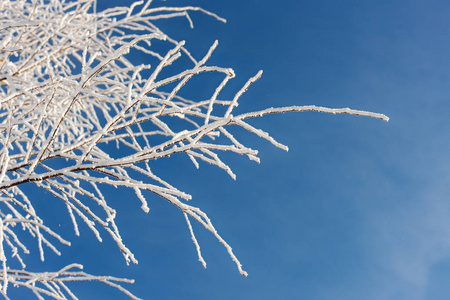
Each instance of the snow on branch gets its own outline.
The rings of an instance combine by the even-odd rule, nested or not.
[[[67,282],[88,281],[97,281],[118,289],[134,300],[138,300],[140,299],[121,286],[120,283],[132,283],[135,281],[133,280],[121,278],[117,278],[110,276],[94,276],[78,270],[72,271],[72,269],[83,269],[83,266],[79,264],[71,264],[56,272],[30,272],[23,270],[18,270],[8,269],[8,271],[0,275],[3,281],[3,288],[6,288],[6,282],[16,287],[24,287],[29,289],[36,295],[38,299],[44,299],[43,296],[48,296],[57,299],[77,299],[76,297],[66,285]],[[6,289],[2,289],[1,294],[7,299],[9,299],[6,293]]]
[[[198,208],[187,204],[192,197],[159,177],[150,164],[156,159],[180,154],[188,156],[198,169],[202,161],[216,166],[235,178],[231,168],[220,158],[223,151],[244,155],[259,163],[258,152],[239,141],[226,128],[233,124],[249,131],[283,149],[288,150],[266,132],[247,123],[247,119],[275,113],[313,111],[335,114],[343,113],[388,120],[385,115],[346,108],[329,108],[313,106],[291,106],[233,115],[241,97],[249,87],[261,77],[262,71],[248,80],[232,99],[220,98],[222,90],[235,75],[232,69],[209,65],[208,62],[219,42],[215,41],[198,62],[185,47],[185,41],[177,41],[164,34],[154,23],[158,19],[185,17],[193,28],[193,22],[188,13],[197,11],[223,22],[219,16],[197,7],[150,7],[152,1],[138,1],[130,7],[115,7],[96,13],[96,0],[61,1],[11,0],[0,2],[0,148],[0,228],[1,294],[7,297],[8,284],[30,288],[40,300],[45,295],[58,299],[65,299],[66,295],[76,299],[65,283],[69,281],[94,280],[110,285],[137,299],[116,282],[132,283],[126,279],[96,276],[68,270],[81,265],[71,265],[55,273],[34,273],[27,270],[22,255],[30,253],[18,231],[24,231],[37,240],[40,259],[44,261],[44,253],[47,248],[60,255],[54,243],[71,244],[46,225],[32,205],[35,200],[22,189],[23,184],[31,183],[63,202],[68,211],[68,222],[73,224],[75,234],[80,235],[78,223],[84,222],[101,242],[105,233],[116,242],[127,263],[138,263],[131,250],[125,245],[115,221],[117,214],[104,195],[105,186],[124,187],[133,191],[145,214],[150,210],[146,197],[150,192],[170,202],[183,213],[201,263],[206,267],[190,219],[194,219],[213,234],[226,249],[242,275],[247,275],[231,248],[217,232],[208,216]],[[219,74],[224,77],[209,99],[187,99],[182,93],[192,78],[211,72]],[[14,270],[7,265],[7,253],[17,260],[22,270]],[[184,58],[191,62],[191,67],[176,70],[177,61]],[[146,64],[135,61],[136,53],[146,58]],[[184,124],[184,130],[175,129]],[[115,143],[119,151],[110,146]],[[157,46],[165,43],[166,49]]]

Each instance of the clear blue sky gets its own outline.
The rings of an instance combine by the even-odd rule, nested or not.
[[[191,31],[185,19],[156,23],[175,39],[187,39],[187,46],[197,58],[202,57],[216,38],[220,44],[211,61],[221,66],[234,68],[237,75],[227,92],[232,96],[247,79],[263,69],[264,75],[241,99],[240,111],[256,110],[272,106],[305,105],[313,104],[332,107],[347,107],[384,113],[390,117],[390,122],[345,115],[336,116],[316,113],[296,113],[267,117],[254,122],[291,149],[287,153],[245,132],[237,132],[238,137],[248,138],[248,145],[260,150],[261,164],[250,162],[241,156],[227,156],[226,160],[238,176],[235,182],[223,171],[204,164],[197,171],[185,156],[156,162],[154,172],[194,197],[192,204],[202,208],[215,223],[216,228],[231,245],[250,276],[242,277],[224,249],[211,234],[195,223],[194,229],[209,267],[205,270],[199,262],[182,214],[160,198],[154,197],[149,200],[150,214],[144,214],[137,199],[127,191],[117,190],[109,195],[119,212],[118,222],[122,227],[122,235],[139,260],[139,265],[127,267],[114,243],[105,236],[100,245],[86,227],[76,239],[70,226],[62,226],[61,233],[74,242],[72,247],[61,247],[63,258],[47,254],[48,263],[55,269],[72,262],[84,263],[86,272],[137,279],[129,289],[143,299],[204,299],[407,300],[428,300],[450,299],[450,170],[449,166],[450,98],[450,2],[434,0],[422,1],[293,0],[165,1],[154,0],[156,5],[178,6],[189,4],[213,11],[229,21],[226,25],[199,13],[191,13],[195,28]],[[80,299],[128,299],[118,291],[97,284],[72,285]],[[130,2],[98,0],[100,8]]]

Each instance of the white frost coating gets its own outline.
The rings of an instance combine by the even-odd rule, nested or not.
[[[347,108],[330,108],[311,105],[305,106],[292,106],[280,108],[270,108],[260,111],[242,114],[236,118],[240,119],[240,120],[257,117],[261,117],[268,114],[280,113],[291,112],[299,112],[312,111],[328,113],[333,114],[349,114],[359,116],[363,116],[370,117],[382,120],[388,122],[389,118],[383,114],[366,111],[358,110]]]
[[[96,280],[121,290],[133,299],[138,299],[117,283],[132,283],[132,280],[90,275],[73,269],[83,267],[73,264],[57,272],[38,273],[27,270],[21,256],[30,252],[21,241],[21,231],[27,232],[37,240],[39,256],[43,261],[45,252],[49,249],[59,256],[55,243],[71,244],[46,225],[32,206],[39,196],[28,198],[22,189],[23,183],[32,183],[65,204],[76,235],[81,235],[77,221],[84,222],[99,240],[101,230],[115,241],[127,263],[138,263],[131,250],[127,248],[115,220],[117,214],[103,194],[103,187],[108,186],[133,190],[145,213],[150,212],[143,191],[148,191],[168,201],[183,212],[200,261],[206,267],[189,218],[195,219],[223,245],[242,275],[247,275],[231,247],[219,234],[206,214],[196,207],[185,204],[193,197],[162,180],[150,167],[153,160],[174,155],[187,155],[197,169],[202,162],[216,166],[236,178],[230,167],[221,158],[221,153],[226,151],[241,155],[259,163],[258,152],[246,146],[227,130],[228,126],[235,125],[267,140],[277,147],[288,151],[287,146],[280,144],[266,132],[247,123],[247,119],[274,113],[313,111],[335,114],[350,114],[388,120],[385,115],[346,108],[328,108],[309,105],[273,108],[236,115],[234,110],[245,91],[262,76],[262,71],[250,78],[231,100],[223,99],[222,91],[235,74],[232,69],[209,65],[209,60],[218,45],[216,40],[199,61],[185,47],[185,42],[173,40],[153,24],[154,20],[184,16],[192,27],[193,22],[188,12],[202,12],[220,21],[225,20],[198,7],[150,7],[152,1],[134,3],[131,7],[118,7],[96,12],[94,0],[61,1],[57,0],[39,1],[16,0],[0,1],[0,204],[0,229],[1,293],[7,300],[7,286],[11,284],[31,289],[38,298],[77,299],[66,282],[85,280]],[[210,72],[220,74],[224,78],[208,99],[187,99],[183,97],[184,87],[199,74]],[[132,49],[147,56],[145,64],[136,64],[129,60],[129,54]],[[186,57],[193,63],[185,69],[176,69],[180,57]],[[167,53],[151,44],[156,40],[169,45]],[[5,252],[13,258],[7,263]],[[112,145],[125,150],[116,152]]]
[[[261,69],[256,75],[248,80],[241,90],[237,93],[233,99],[232,103],[230,104],[228,109],[225,114],[224,118],[228,118],[230,115],[233,109],[238,106],[238,101],[242,94],[246,92],[250,86],[252,84],[261,78],[263,72]]]
[[[5,254],[3,245],[4,239],[4,230],[3,221],[0,216],[0,261],[2,261],[3,273],[3,283],[1,289],[2,294],[6,296],[7,291],[8,281],[7,273],[6,260],[7,260]]]
[[[138,188],[134,188],[136,194],[141,201],[142,202],[142,206],[141,207],[145,213],[147,213],[149,212],[149,208],[146,200],[142,194],[141,190]]]
[[[5,148],[1,157],[0,162],[0,166],[2,166],[0,173],[0,183],[2,183],[5,177],[6,171],[9,164],[10,157],[9,159],[9,157],[7,148]]]
[[[199,260],[202,264],[205,269],[206,269],[207,265],[201,254],[201,250],[194,233],[190,222],[188,217],[186,213],[183,213],[185,217],[192,239],[196,247],[197,252]]]

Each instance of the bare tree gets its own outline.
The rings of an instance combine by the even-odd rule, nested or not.
[[[149,209],[143,192],[148,191],[160,196],[178,208],[184,216],[201,263],[206,267],[191,225],[191,220],[195,220],[214,235],[226,249],[242,275],[247,275],[231,248],[217,232],[209,218],[202,210],[187,203],[192,197],[159,177],[149,164],[152,160],[178,154],[187,155],[198,169],[200,161],[217,166],[236,178],[229,166],[221,160],[219,154],[224,151],[245,155],[258,163],[257,151],[246,146],[235,138],[228,129],[230,125],[236,125],[287,151],[287,147],[279,143],[266,132],[249,124],[248,119],[276,113],[314,111],[335,114],[345,113],[389,120],[385,115],[345,108],[336,109],[313,106],[291,106],[233,115],[233,111],[243,93],[261,77],[262,70],[248,80],[232,99],[221,99],[221,91],[235,75],[232,69],[208,65],[209,59],[218,45],[217,40],[199,61],[184,46],[184,41],[176,41],[165,34],[154,24],[154,20],[178,17],[185,17],[193,27],[189,13],[199,11],[225,23],[220,16],[197,7],[151,7],[151,1],[134,3],[131,7],[115,7],[96,13],[96,0],[65,1],[61,0],[0,0],[0,229],[1,293],[6,299],[8,284],[30,288],[40,300],[44,295],[59,299],[76,298],[65,283],[69,281],[94,280],[103,282],[119,289],[134,299],[139,299],[118,284],[134,281],[107,276],[95,276],[71,269],[82,269],[82,265],[72,264],[56,272],[37,273],[27,270],[21,255],[30,253],[22,239],[24,231],[37,240],[40,258],[43,262],[45,247],[60,255],[54,243],[71,244],[52,229],[46,226],[33,206],[33,199],[22,189],[23,183],[32,183],[64,202],[75,232],[79,236],[77,221],[86,223],[101,242],[101,232],[108,234],[116,243],[127,263],[139,263],[123,241],[115,222],[116,210],[108,204],[103,192],[105,186],[119,186],[131,189],[142,204],[142,210],[147,213]],[[206,72],[220,73],[224,78],[208,99],[187,99],[182,96],[183,87],[195,76]],[[135,64],[130,58],[130,50],[146,55],[153,64]],[[184,69],[170,67],[181,57],[188,58],[191,66]],[[116,151],[108,143],[116,144],[120,151]],[[9,255],[17,261],[6,260]]]

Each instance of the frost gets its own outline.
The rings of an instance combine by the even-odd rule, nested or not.
[[[150,167],[151,161],[176,155],[187,155],[197,169],[202,162],[216,166],[236,178],[232,170],[221,158],[224,151],[246,156],[259,163],[258,152],[233,136],[226,128],[235,125],[254,134],[287,151],[288,147],[278,142],[265,131],[246,123],[248,119],[275,113],[313,111],[335,114],[352,114],[388,120],[385,115],[346,108],[328,108],[309,105],[266,109],[261,111],[237,114],[235,109],[246,90],[262,76],[262,70],[247,81],[231,100],[220,100],[219,95],[235,74],[232,69],[209,65],[209,60],[219,43],[215,41],[199,61],[186,49],[184,41],[177,41],[166,35],[153,24],[154,20],[184,16],[193,27],[193,20],[188,13],[201,12],[220,21],[226,21],[215,14],[196,7],[151,7],[151,1],[134,3],[131,7],[116,7],[99,12],[95,12],[96,0],[60,1],[36,1],[18,0],[0,1],[0,205],[0,268],[1,294],[7,299],[8,285],[30,288],[38,297],[48,296],[57,299],[77,299],[65,282],[97,280],[116,288],[134,299],[138,299],[117,283],[132,283],[132,280],[91,275],[71,269],[82,269],[81,265],[73,264],[59,271],[39,273],[28,270],[20,255],[30,252],[21,241],[19,231],[24,231],[36,239],[40,259],[44,260],[46,250],[59,254],[56,243],[71,244],[46,225],[32,207],[38,196],[24,194],[23,183],[32,183],[65,204],[76,235],[80,235],[78,222],[85,223],[100,242],[102,231],[115,241],[127,264],[138,263],[131,250],[127,248],[115,222],[116,212],[103,193],[105,186],[130,189],[134,191],[143,211],[148,214],[149,208],[143,192],[150,192],[169,202],[183,213],[200,261],[206,267],[190,221],[195,220],[211,233],[225,248],[241,274],[247,275],[232,249],[219,234],[206,214],[199,208],[186,204],[192,197],[159,177]],[[184,88],[196,75],[211,72],[222,75],[223,79],[208,99],[187,99],[183,96]],[[129,60],[131,48],[155,59],[151,63],[135,64]],[[186,69],[176,71],[174,67],[181,56],[189,59],[191,63]],[[22,268],[17,270],[10,267],[5,253],[10,253]],[[164,47],[153,47],[153,41],[163,42],[170,46],[168,52],[160,52]],[[120,152],[110,146],[109,141],[115,143]]]

